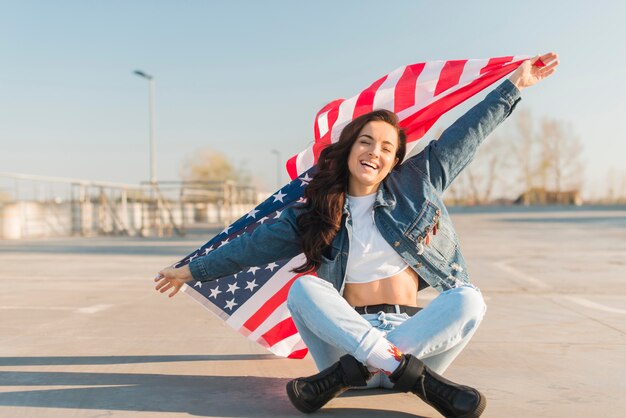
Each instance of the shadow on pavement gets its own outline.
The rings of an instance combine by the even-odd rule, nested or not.
[[[13,386],[20,387],[17,391],[0,393],[0,406],[87,409],[187,413],[198,416],[265,417],[302,416],[290,403],[285,392],[285,386],[289,379],[275,378],[232,376],[205,376],[111,373],[5,371],[0,376],[0,386]],[[332,408],[332,404],[315,414],[323,416],[354,416],[371,417],[384,415],[391,417],[414,417],[409,413],[356,408]],[[85,386],[89,387],[25,390],[23,386]]]
[[[87,356],[83,357],[67,356],[41,357],[0,357],[0,366],[23,366],[46,365],[91,365],[114,364],[147,363],[180,362],[197,361],[260,360],[269,360],[276,359],[276,356],[269,354],[239,354],[237,355],[168,355],[148,356],[144,355],[140,356]]]
[[[31,254],[35,253],[50,254],[76,254],[119,255],[160,256],[171,256],[174,254],[178,255],[182,258],[193,251],[200,245],[205,243],[208,239],[187,245],[153,246],[147,246],[139,244],[135,246],[113,245],[90,245],[87,243],[84,245],[62,244],[58,245],[38,244],[32,244],[23,246],[13,245],[0,245],[0,250],[4,253],[20,253]],[[120,244],[124,243],[123,238],[120,238]]]

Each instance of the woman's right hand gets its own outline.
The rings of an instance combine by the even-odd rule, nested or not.
[[[167,267],[158,272],[154,280],[157,284],[155,289],[163,293],[173,288],[174,290],[169,295],[170,298],[177,294],[181,287],[186,283],[193,280],[192,274],[188,265],[186,265],[179,268]]]

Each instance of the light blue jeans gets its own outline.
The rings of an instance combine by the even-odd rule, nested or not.
[[[385,338],[398,347],[401,352],[414,355],[436,372],[442,374],[470,340],[483,318],[486,308],[481,292],[470,284],[442,292],[426,307],[412,317],[405,314],[390,313],[358,314],[330,283],[317,277],[305,275],[294,282],[289,292],[287,304],[299,332],[320,371],[335,363],[342,356],[348,353],[364,364],[375,344],[381,338]],[[386,375],[380,372],[370,379],[366,388],[384,387],[390,389],[393,385]]]

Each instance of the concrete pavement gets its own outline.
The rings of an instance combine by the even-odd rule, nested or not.
[[[317,372],[310,357],[302,361],[277,358],[237,334],[182,293],[171,299],[154,291],[151,278],[158,269],[178,259],[208,239],[197,235],[182,239],[76,238],[0,242],[0,417],[173,417],[191,415],[214,417],[280,417],[301,416],[288,402],[283,386],[292,378]],[[626,210],[554,210],[511,213],[454,213],[453,218],[474,283],[480,287],[489,305],[486,318],[472,341],[446,373],[449,378],[475,386],[489,397],[485,417],[622,417],[626,403]],[[328,404],[317,416],[407,417],[412,416],[437,417],[437,413],[413,395],[379,391],[351,391]],[[422,304],[434,297],[432,290],[420,293]]]

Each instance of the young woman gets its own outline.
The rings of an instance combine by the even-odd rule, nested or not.
[[[470,161],[483,139],[511,113],[519,100],[520,91],[551,75],[558,64],[556,53],[549,53],[525,62],[506,80],[419,153],[402,164],[406,148],[405,136],[392,112],[379,110],[358,117],[344,128],[337,143],[330,145],[320,154],[315,175],[305,191],[306,204],[286,210],[278,223],[260,226],[251,234],[245,235],[179,269],[169,268],[161,270],[155,279],[158,291],[175,295],[183,284],[191,280],[208,281],[259,265],[305,253],[306,263],[294,270],[304,273],[316,270],[316,275],[304,275],[294,282],[289,293],[287,303],[298,330],[321,372],[313,376],[293,380],[286,385],[290,401],[302,412],[314,412],[348,388],[384,387],[414,393],[447,417],[479,417],[486,405],[486,399],[478,390],[449,381],[440,376],[466,345],[482,320],[486,308],[480,291],[470,283],[453,226],[442,199],[443,192]],[[416,308],[417,291],[430,285],[440,293],[425,309]]]

